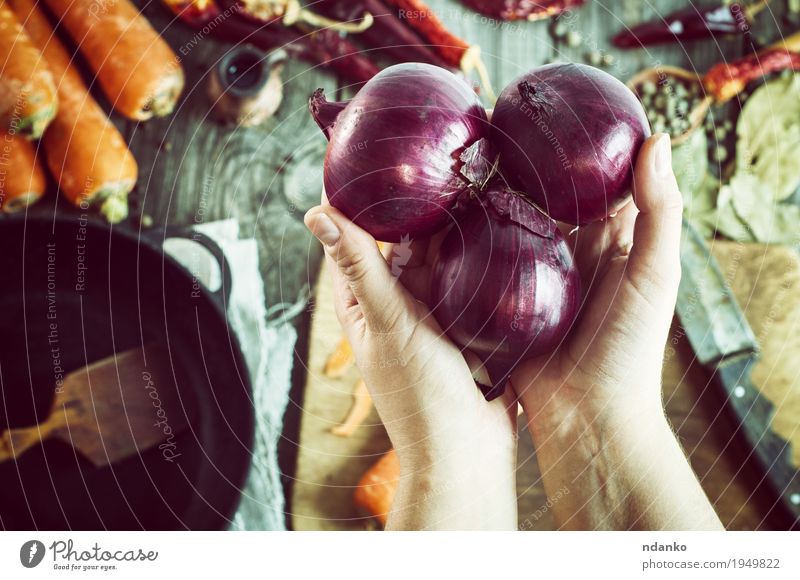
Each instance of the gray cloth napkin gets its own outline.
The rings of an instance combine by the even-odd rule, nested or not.
[[[228,307],[228,319],[239,340],[251,378],[256,419],[255,436],[251,469],[242,493],[240,504],[229,529],[236,530],[285,530],[285,500],[280,480],[277,449],[283,426],[283,416],[288,402],[294,348],[297,337],[295,328],[290,323],[291,318],[304,309],[307,297],[302,295],[296,304],[278,304],[267,309],[264,303],[265,292],[259,270],[258,249],[255,239],[239,239],[239,226],[235,218],[198,225],[193,228],[213,239],[221,248],[230,264],[232,285]],[[211,256],[199,251],[189,256],[185,242],[176,239],[165,242],[165,249],[192,272],[195,277],[212,289],[218,288],[221,280],[218,266]],[[205,259],[198,259],[198,254],[205,255]]]

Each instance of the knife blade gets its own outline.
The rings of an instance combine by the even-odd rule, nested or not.
[[[762,396],[751,380],[751,369],[758,359],[759,349],[757,341],[743,313],[704,240],[690,224],[684,220],[681,253],[682,278],[680,283],[676,311],[699,363],[709,370],[721,391],[738,424],[737,431],[748,443],[782,505],[793,520],[795,527],[800,525],[800,474],[791,463],[790,444],[772,431],[771,422],[775,410],[771,402]]]

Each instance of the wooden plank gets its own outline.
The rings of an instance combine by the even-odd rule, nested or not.
[[[374,528],[374,523],[355,511],[352,500],[354,488],[361,476],[391,445],[374,408],[370,417],[352,436],[345,438],[333,435],[330,429],[340,423],[346,415],[352,401],[351,393],[360,373],[354,366],[342,378],[332,379],[324,376],[322,371],[328,356],[332,353],[341,337],[342,332],[333,308],[333,295],[329,276],[323,270],[315,295],[300,432],[297,463],[293,481],[291,503],[292,527],[297,530],[361,530]]]
[[[129,123],[126,129],[131,149],[139,162],[141,174],[134,198],[158,225],[189,225],[233,217],[239,221],[242,235],[255,237],[258,241],[261,272],[264,278],[267,305],[295,301],[305,286],[313,284],[321,253],[302,223],[303,212],[319,201],[322,161],[326,142],[306,110],[307,97],[319,86],[334,86],[335,79],[299,62],[289,62],[284,70],[284,100],[275,117],[260,127],[246,129],[224,126],[217,122],[206,93],[210,70],[231,46],[206,38],[191,45],[195,33],[179,22],[173,22],[170,14],[157,2],[150,2],[144,12],[181,57],[187,80],[185,93],[176,112],[170,117],[139,124]]]

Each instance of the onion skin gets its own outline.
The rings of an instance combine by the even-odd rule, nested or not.
[[[583,225],[605,218],[619,210],[629,199],[635,160],[641,146],[650,135],[649,124],[643,109],[633,92],[617,79],[601,70],[583,64],[552,64],[537,68],[515,79],[500,95],[492,116],[492,140],[500,155],[500,170],[512,186],[525,192],[554,219],[576,225]]]
[[[494,386],[483,391],[488,400],[501,396],[513,367],[528,358],[552,352],[564,338],[575,321],[581,298],[580,279],[567,243],[554,222],[497,181],[480,194],[482,201],[473,203],[444,239],[434,266],[431,281],[431,306],[437,320],[447,334],[460,347],[469,350],[482,359]]]
[[[443,228],[451,219],[451,210],[468,185],[461,156],[466,149],[488,136],[490,129],[485,111],[477,96],[467,84],[451,73],[439,67],[417,63],[406,63],[387,68],[370,80],[336,117],[335,122],[315,117],[329,138],[324,170],[324,183],[329,202],[379,241],[393,242],[428,236]],[[327,110],[319,93],[312,97],[311,112]],[[481,173],[473,168],[468,174]]]
[[[314,120],[327,139],[330,140],[335,123],[338,116],[351,101],[330,102],[325,99],[323,89],[317,89],[309,99],[308,106]]]

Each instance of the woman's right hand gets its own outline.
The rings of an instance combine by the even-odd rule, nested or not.
[[[322,205],[306,213],[305,223],[323,245],[332,276],[337,316],[355,353],[357,365],[400,460],[401,480],[389,522],[392,528],[509,529],[516,527],[516,405],[511,394],[487,404],[476,386],[464,354],[446,336],[425,303],[432,262],[443,233],[432,238],[388,248],[388,264],[372,237],[324,200]]]

